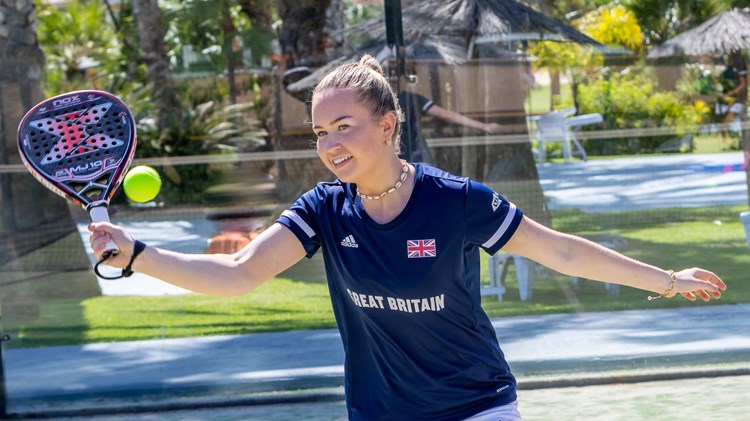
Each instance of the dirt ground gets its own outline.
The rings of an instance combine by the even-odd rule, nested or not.
[[[714,420],[729,421],[747,420],[750,413],[750,376],[729,376],[723,377],[591,386],[519,391],[519,406],[525,421],[640,421],[710,421]],[[345,408],[343,401],[313,403],[223,408],[213,409],[104,416],[67,418],[67,420],[126,421],[295,421],[301,420],[324,421],[346,421]]]

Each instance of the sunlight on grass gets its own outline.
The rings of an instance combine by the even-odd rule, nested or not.
[[[49,300],[42,305],[39,317],[20,326],[14,341],[9,344],[13,347],[30,347],[118,341],[159,339],[211,335],[228,335],[289,330],[334,328],[335,324],[326,283],[306,283],[277,278],[267,282],[251,293],[240,297],[214,297],[195,294],[176,296],[148,297],[124,296],[106,296],[87,299],[82,302],[75,300]],[[83,310],[83,320],[79,315]]]
[[[151,339],[224,334],[228,335],[274,331],[325,328],[334,328],[335,324],[326,285],[295,282],[287,279],[273,279],[249,294],[239,297],[215,297],[200,295],[188,295],[168,297],[101,297],[88,300],[84,303],[86,318],[90,324],[85,340],[93,342],[127,340],[136,337]],[[112,306],[118,306],[123,311],[113,313]]]

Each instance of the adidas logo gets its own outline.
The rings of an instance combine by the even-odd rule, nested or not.
[[[341,241],[341,245],[345,247],[358,248],[358,244],[356,242],[352,234],[347,236]]]

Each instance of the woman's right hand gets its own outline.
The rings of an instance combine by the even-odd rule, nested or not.
[[[133,252],[135,242],[132,236],[120,227],[108,222],[93,222],[87,227],[91,233],[89,241],[97,260],[101,261],[102,255],[107,248],[107,244],[111,241],[117,246],[119,253],[113,255],[106,260],[106,265],[119,268],[125,268],[129,262]]]

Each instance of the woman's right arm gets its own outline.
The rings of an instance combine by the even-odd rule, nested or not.
[[[241,250],[231,255],[223,254],[190,254],[174,252],[149,246],[135,259],[132,266],[133,270],[162,280],[171,284],[202,294],[228,296],[245,294],[291,266],[303,258],[306,254],[302,244],[289,229],[278,223],[274,223]],[[90,243],[98,259],[111,237],[121,252],[107,260],[106,265],[123,268],[128,264],[134,247],[134,239],[121,227],[104,222],[90,224],[89,229],[92,233]]]

